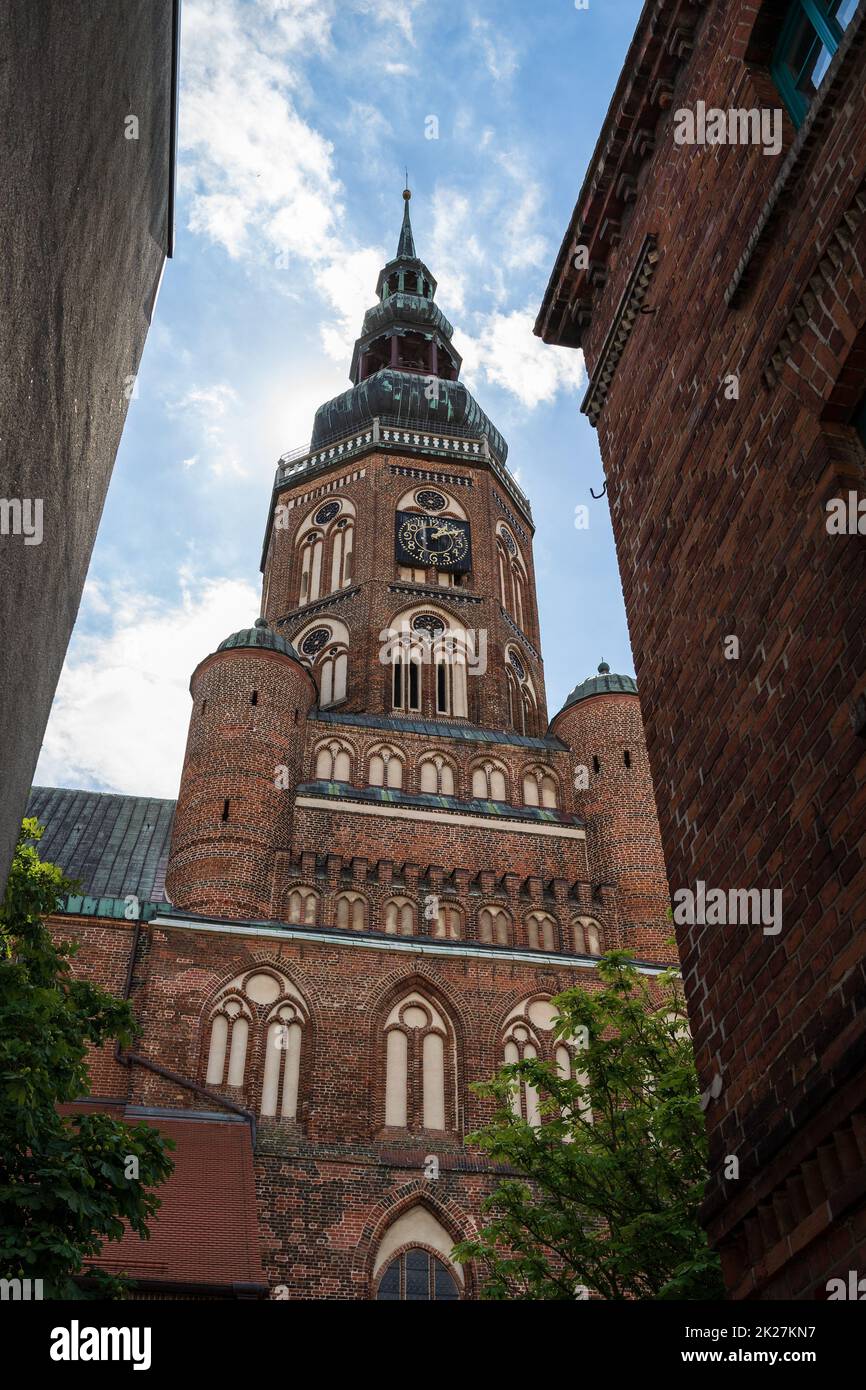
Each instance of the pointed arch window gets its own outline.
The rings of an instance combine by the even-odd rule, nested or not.
[[[443,1131],[456,1128],[454,1033],[444,1011],[418,992],[413,991],[392,1007],[385,1022],[385,1126],[413,1131]]]
[[[403,785],[403,762],[401,756],[392,748],[385,745],[374,750],[370,757],[368,775],[368,781],[371,786],[384,787],[395,789],[401,789]]]
[[[523,782],[524,804],[528,806],[539,806],[552,809],[556,809],[558,805],[558,788],[557,781],[546,768],[532,768],[524,774]]]
[[[281,1004],[270,1014],[266,1031],[266,1052],[263,1071],[260,1112],[263,1117],[280,1117],[286,1119],[295,1119],[297,1115],[299,1082],[304,1018],[296,1003],[292,1001]]]
[[[303,660],[311,668],[319,690],[319,704],[321,708],[329,707],[346,700],[348,685],[348,667],[349,633],[345,624],[335,619],[329,619],[318,623],[306,624],[292,639]]]
[[[325,595],[349,586],[352,581],[355,520],[356,513],[354,504],[348,498],[331,499],[317,505],[299,529],[296,542],[299,552],[299,578],[298,606],[303,606]]]
[[[527,942],[529,948],[550,951],[556,950],[557,925],[555,919],[548,913],[541,911],[537,911],[529,914],[526,920]]]
[[[574,926],[574,947],[576,954],[596,956],[602,955],[602,940],[601,929],[598,922],[591,918],[584,917],[576,919]]]
[[[478,936],[480,941],[486,944],[510,945],[512,941],[512,928],[511,917],[504,909],[494,906],[489,906],[481,909],[478,915]]]
[[[420,763],[419,772],[419,788],[421,792],[449,796],[454,796],[456,792],[456,782],[454,768],[441,754],[435,754],[424,758]]]
[[[506,673],[509,719],[512,728],[526,736],[533,736],[538,733],[538,708],[536,696],[532,681],[520,652],[513,645],[509,645],[506,651]]]
[[[503,522],[499,524],[496,538],[500,601],[502,606],[522,630],[526,631],[525,620],[526,595],[528,586],[527,572],[512,532]]]
[[[380,634],[382,659],[392,665],[392,707],[402,713],[428,711],[431,715],[468,718],[468,700],[467,661],[473,658],[473,649],[466,632],[444,615],[427,611],[411,610],[396,617],[389,628]]]
[[[526,1020],[516,1019],[507,1029],[504,1041],[503,1056],[506,1064],[515,1064],[528,1060],[537,1060],[541,1055],[540,1043],[533,1029]],[[512,1109],[515,1115],[536,1128],[541,1122],[538,1091],[528,1080],[520,1079],[513,1084],[511,1099]]]
[[[352,758],[350,748],[335,739],[319,745],[316,754],[314,773],[315,780],[344,783],[352,783]]]
[[[404,1251],[390,1263],[380,1278],[376,1295],[376,1301],[456,1301],[461,1297],[456,1278],[442,1259],[428,1250],[415,1247]]]
[[[438,904],[437,913],[435,921],[429,924],[429,933],[435,937],[456,940],[461,939],[464,934],[464,917],[462,909],[454,902],[440,899]]]
[[[414,934],[415,928],[415,907],[411,900],[405,897],[397,897],[392,899],[386,904],[384,918],[384,929],[387,934],[410,936]]]
[[[505,771],[501,766],[488,762],[472,767],[472,798],[502,802],[506,802],[508,798],[507,780]]]
[[[284,976],[273,970],[258,967],[237,977],[222,989],[208,1017],[207,1052],[204,1077],[207,1086],[232,1088],[244,1092],[248,1104],[257,1108],[263,1117],[293,1119],[297,1118],[303,1034],[308,1022],[307,1009],[299,993]]]
[[[227,994],[211,1015],[211,1031],[205,1084],[216,1086],[226,1085],[236,1087],[243,1087],[251,1018],[250,1008],[240,994]]]
[[[587,1088],[586,1093],[579,1103],[582,1117],[591,1123],[592,1117],[588,1094],[589,1081],[586,1073],[579,1071],[580,1049],[569,1040],[555,1037],[555,1028],[559,1015],[549,997],[536,996],[522,1001],[511,1013],[506,1021],[503,1034],[503,1054],[505,1063],[512,1064],[527,1060],[537,1060],[554,1065],[562,1078],[574,1078]],[[542,1123],[537,1089],[523,1079],[515,1081],[512,1096],[512,1109],[516,1115],[536,1127]]]
[[[367,920],[367,904],[365,899],[359,894],[352,892],[345,892],[338,895],[335,905],[336,909],[336,925],[340,928],[361,931],[366,928]]]
[[[286,898],[286,919],[291,923],[313,925],[317,922],[319,913],[319,896],[316,891],[304,886],[297,886],[290,890]]]

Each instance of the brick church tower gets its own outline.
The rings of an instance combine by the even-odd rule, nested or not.
[[[487,1114],[469,1085],[522,1055],[538,1055],[571,1069],[579,1059],[551,1037],[551,996],[577,982],[592,984],[594,961],[607,948],[627,947],[650,976],[671,960],[668,896],[636,686],[602,664],[548,724],[534,577],[531,506],[507,469],[507,444],[462,382],[450,325],[435,301],[436,281],[415,250],[407,190],[397,255],[383,268],[351,360],[351,388],[317,410],[310,448],[279,460],[264,543],[262,616],[202,660],[193,672],[190,728],[161,903],[132,942],[129,978],[143,1039],[125,1074],[123,1101],[129,1112],[216,1131],[248,1125],[256,1271],[246,1284],[300,1298],[472,1298],[474,1273],[451,1263],[453,1243],[472,1234],[495,1175],[463,1139]],[[183,1285],[189,1255],[172,1255],[175,1282]],[[525,1087],[518,1104],[532,1120],[538,1098]],[[214,1203],[235,1178],[214,1178]]]

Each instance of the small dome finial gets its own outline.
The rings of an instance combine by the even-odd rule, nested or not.
[[[409,201],[412,195],[408,185],[408,169],[406,166],[405,171],[405,177],[403,195],[404,200]]]
[[[598,670],[599,674],[608,674],[610,671],[610,666],[606,662],[602,661],[598,666]]]
[[[267,628],[269,625],[266,619],[261,616],[255,620],[255,628]]]

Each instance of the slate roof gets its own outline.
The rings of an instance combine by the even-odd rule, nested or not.
[[[25,814],[36,817],[46,828],[39,847],[40,857],[60,866],[70,878],[80,880],[82,892],[95,898],[114,897],[136,894],[143,902],[164,900],[166,871],[175,801],[68,789],[33,787]]]
[[[297,788],[297,794],[416,808],[444,810],[456,813],[490,816],[505,819],[580,827],[585,823],[581,818],[552,808],[525,806],[516,807],[508,803],[479,799],[461,800],[455,797],[436,793],[407,793],[397,789],[378,787],[358,788],[350,784],[318,780],[300,784]]]
[[[390,730],[395,733],[413,733],[464,741],[524,747],[545,751],[565,749],[566,745],[554,736],[540,738],[473,726],[410,718],[395,718],[377,715],[344,713],[330,710],[314,710],[310,716],[312,720],[325,723]]]

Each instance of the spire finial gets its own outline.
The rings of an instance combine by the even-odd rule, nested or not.
[[[397,252],[397,259],[415,259],[416,255],[409,211],[409,201],[412,195],[408,185],[408,169],[405,169],[406,185],[403,190],[404,212]]]

